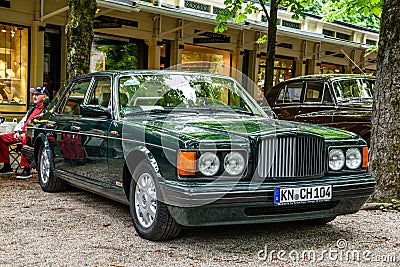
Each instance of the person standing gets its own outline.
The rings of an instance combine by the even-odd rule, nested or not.
[[[25,134],[27,124],[33,119],[44,113],[46,100],[49,99],[49,93],[46,87],[41,86],[36,88],[31,88],[30,91],[33,95],[33,101],[35,105],[33,108],[29,109],[23,119],[18,123],[14,129],[14,133],[10,133],[0,134],[0,162],[4,163],[3,167],[0,170],[0,175],[14,173],[10,163],[10,157],[9,146],[16,143],[21,142],[23,147],[27,141],[30,137]],[[32,177],[29,163],[25,157],[22,154],[21,157],[20,166],[23,167],[23,171],[17,175],[16,179],[27,179]]]

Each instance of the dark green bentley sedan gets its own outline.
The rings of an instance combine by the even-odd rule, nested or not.
[[[327,223],[339,215],[357,212],[374,191],[375,181],[367,172],[368,160],[368,149],[364,140],[357,135],[349,132],[315,125],[276,120],[267,116],[240,84],[230,77],[212,74],[171,71],[109,71],[85,75],[69,80],[48,107],[47,113],[30,124],[32,146],[24,147],[24,153],[36,163],[39,175],[39,183],[44,191],[53,192],[64,190],[72,185],[129,205],[135,228],[141,237],[151,240],[162,240],[176,237],[184,226],[197,226],[272,222],[301,220],[316,224]]]

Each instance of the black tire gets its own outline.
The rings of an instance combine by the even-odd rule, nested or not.
[[[154,241],[172,239],[176,237],[180,234],[182,227],[174,220],[169,212],[167,205],[157,199],[160,194],[160,190],[157,183],[157,177],[153,169],[146,159],[143,159],[137,166],[133,173],[133,178],[131,182],[129,195],[130,211],[136,231],[142,238]]]
[[[40,148],[38,158],[38,171],[39,183],[43,191],[50,192],[58,192],[66,190],[68,186],[66,183],[54,175],[54,169],[52,153],[53,152],[49,151],[42,145]]]

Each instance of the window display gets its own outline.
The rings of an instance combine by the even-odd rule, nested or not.
[[[275,57],[274,66],[274,78],[273,85],[275,85],[281,82],[291,78],[294,77],[295,73],[295,62],[293,58],[292,58]],[[258,84],[260,89],[263,87],[265,78],[266,60],[266,55],[262,54],[259,63]]]
[[[213,72],[222,73],[229,76],[229,69],[226,69],[227,74],[222,70],[215,70],[221,66],[231,66],[230,51],[211,48],[186,44],[185,43],[182,55],[182,69],[185,70],[197,71],[206,72]]]
[[[27,78],[28,76],[28,28],[18,26],[2,24],[4,25],[0,25],[0,100],[0,112],[26,112],[26,106],[29,101]]]

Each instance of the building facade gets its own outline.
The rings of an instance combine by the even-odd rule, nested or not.
[[[208,71],[214,67],[212,62],[233,68],[259,85],[263,84],[266,55],[266,45],[257,45],[257,39],[267,33],[267,24],[262,13],[253,15],[243,24],[229,24],[229,29],[221,34],[214,33],[216,15],[224,7],[223,0],[154,0],[142,1],[120,0],[98,0],[98,8],[94,28],[95,36],[92,49],[91,71],[116,68],[141,69],[166,69],[177,66],[189,69]],[[65,81],[66,73],[66,47],[65,26],[67,22],[68,10],[67,0],[0,0],[0,114],[13,117],[24,114],[30,101],[29,88],[45,84],[53,95]],[[278,28],[275,67],[275,83],[300,75],[319,73],[361,73],[374,74],[376,70],[376,53],[366,55],[366,49],[378,43],[379,31],[355,26],[344,23],[328,23],[315,16],[309,15],[305,19],[293,20],[290,13],[282,9],[278,14]],[[249,89],[250,93],[256,97],[257,91]]]

